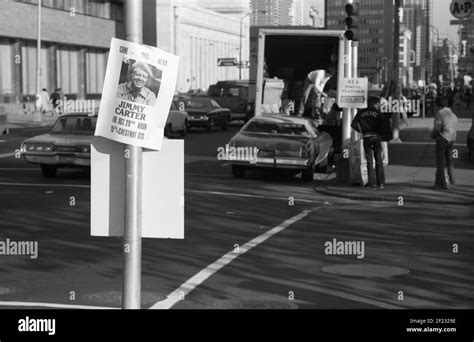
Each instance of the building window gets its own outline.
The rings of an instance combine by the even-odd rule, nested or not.
[[[60,86],[65,94],[74,94],[78,93],[78,76],[79,72],[78,57],[78,51],[73,49],[67,49],[61,48],[61,50],[58,49],[57,54],[58,88]]]
[[[13,94],[12,73],[12,47],[8,42],[4,42],[0,40],[0,94]]]
[[[22,46],[21,66],[22,64],[22,90],[23,94],[32,95],[36,94],[36,47],[35,42],[29,42]],[[42,46],[40,56],[41,60],[40,67],[40,80],[39,89],[47,88],[48,82],[49,72],[47,54],[47,49]],[[49,88],[48,91],[52,91]]]
[[[103,83],[105,75],[106,59],[106,53],[102,52],[86,52],[86,68],[87,72],[86,76],[87,82],[87,94],[98,94],[102,93]]]

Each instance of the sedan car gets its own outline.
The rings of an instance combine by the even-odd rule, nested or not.
[[[168,138],[174,133],[179,133],[181,137],[185,137],[187,130],[187,123],[188,113],[182,108],[178,108],[178,105],[173,101],[172,101],[167,121],[165,128],[164,135]]]
[[[196,127],[197,128],[205,128],[210,132],[214,131],[216,127],[220,126],[222,130],[227,130],[228,128],[231,117],[230,110],[227,108],[222,108],[215,100],[208,98],[200,97],[198,98],[187,99],[183,101],[184,103],[185,109],[188,114],[188,118],[187,123],[188,129]]]
[[[474,125],[472,125],[468,133],[467,140],[467,146],[470,160],[473,161],[474,161]]]
[[[332,149],[332,138],[328,133],[320,132],[311,119],[276,115],[274,116],[262,116],[252,118],[230,141],[222,159],[228,161],[232,166],[232,173],[235,178],[243,178],[247,169],[254,168],[264,168],[290,170],[294,174],[301,172],[303,181],[310,181],[314,179],[315,166],[327,165],[328,156]]]
[[[58,168],[67,167],[79,167],[90,168],[90,155],[91,143],[94,133],[97,119],[97,115],[91,116],[84,113],[73,113],[60,116],[56,121],[49,133],[29,138],[23,141],[21,145],[21,154],[27,162],[40,165],[42,173],[44,177],[50,178],[55,176]]]

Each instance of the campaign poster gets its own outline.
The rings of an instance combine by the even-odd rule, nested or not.
[[[155,47],[147,46],[113,38],[111,43],[95,134],[122,143],[155,150],[161,149],[165,126],[176,87],[179,57]]]

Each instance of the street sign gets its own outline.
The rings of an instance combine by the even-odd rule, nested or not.
[[[461,19],[457,20],[450,20],[450,25],[463,25],[471,23],[471,19]]]
[[[466,18],[470,16],[473,10],[473,5],[471,0],[453,0],[451,3],[450,8],[451,14],[458,19],[462,19]]]
[[[235,58],[218,58],[217,63],[218,66],[236,66],[238,65],[238,61],[237,58],[233,57]]]
[[[142,226],[142,238],[161,238],[184,239],[184,140],[174,140],[164,139],[161,151],[143,150],[143,165],[140,169],[142,177],[142,184],[140,189],[142,208],[140,215]],[[124,221],[125,201],[124,194],[126,171],[123,144],[99,137],[95,137],[92,142],[91,155],[91,236],[124,236]]]
[[[338,106],[341,108],[367,108],[368,88],[368,78],[342,78],[340,81],[340,85],[338,93]]]
[[[175,90],[178,69],[179,57],[160,49],[114,38],[112,38],[95,134],[121,143],[156,150],[160,150],[170,106]]]

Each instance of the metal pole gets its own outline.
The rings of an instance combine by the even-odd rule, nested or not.
[[[124,264],[123,287],[123,309],[140,309],[141,305],[141,252],[142,248],[141,227],[141,212],[142,208],[141,197],[141,184],[142,148],[137,146],[127,145],[125,155],[129,157],[126,161],[125,207],[125,225],[123,241],[124,243]],[[143,36],[143,0],[125,0],[125,20],[126,40],[136,43],[142,44]]]
[[[42,0],[38,0],[38,4],[37,27],[37,45],[36,68],[36,97],[40,97],[41,86],[40,81],[41,83],[41,18]],[[42,121],[42,117],[41,108],[37,108],[38,112],[37,121]],[[39,100],[38,103],[42,103]]]
[[[401,99],[401,96],[399,86],[399,70],[400,30],[400,18],[399,14],[401,7],[401,0],[395,0],[394,11],[394,21],[393,44],[393,49],[392,80],[394,88],[394,99],[399,100]],[[393,113],[392,116],[393,120],[392,123],[393,139],[398,141],[399,137],[399,125],[400,113]]]
[[[240,39],[239,56],[239,80],[243,79],[242,78],[242,29],[243,19],[249,14],[245,14],[240,20]]]

